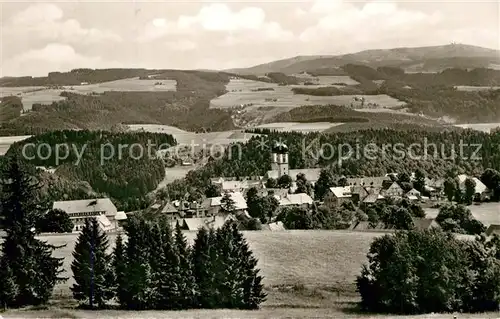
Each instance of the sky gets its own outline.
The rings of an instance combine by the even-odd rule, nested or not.
[[[193,69],[223,69],[250,66],[299,55],[331,55],[351,53],[363,50],[450,44],[454,42],[500,49],[500,6],[498,1],[483,2],[479,1],[352,1],[330,0],[278,1],[176,1],[165,0],[155,1],[102,1],[10,2],[0,1],[0,76],[43,76],[52,71],[68,71],[74,68],[108,68],[123,67]]]

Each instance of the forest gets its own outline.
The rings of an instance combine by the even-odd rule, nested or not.
[[[41,176],[46,184],[45,191],[50,200],[79,199],[98,195],[111,197],[120,210],[133,210],[141,208],[147,205],[146,194],[154,190],[165,175],[165,170],[163,160],[155,157],[155,152],[160,147],[175,146],[176,142],[172,135],[141,132],[133,133],[115,133],[100,131],[67,131],[57,131],[35,136],[24,141],[13,144],[6,155],[9,156],[16,155],[33,166],[51,167],[56,168],[55,174],[40,172]],[[41,146],[50,144],[50,148]],[[22,148],[27,145],[24,153]]]

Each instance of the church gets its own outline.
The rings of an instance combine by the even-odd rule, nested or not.
[[[267,171],[266,178],[270,178],[277,179],[284,175],[288,175],[295,181],[297,174],[304,174],[307,180],[313,184],[318,180],[321,170],[320,168],[300,169],[289,169],[289,157],[288,146],[281,142],[275,142],[271,148],[271,170]]]

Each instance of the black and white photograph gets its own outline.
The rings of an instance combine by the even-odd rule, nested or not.
[[[137,319],[272,319],[287,318],[500,319],[500,2],[475,0],[219,0],[0,0],[0,319],[68,318]]]

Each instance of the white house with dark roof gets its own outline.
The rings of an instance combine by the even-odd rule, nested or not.
[[[122,221],[127,218],[124,212],[118,212],[116,207],[109,198],[101,198],[97,199],[80,200],[64,201],[57,201],[53,203],[52,209],[58,209],[64,211],[69,215],[70,219],[73,223],[74,227],[73,232],[81,231],[85,223],[85,220],[91,218],[96,218],[104,231],[108,232],[116,229],[118,220]]]

